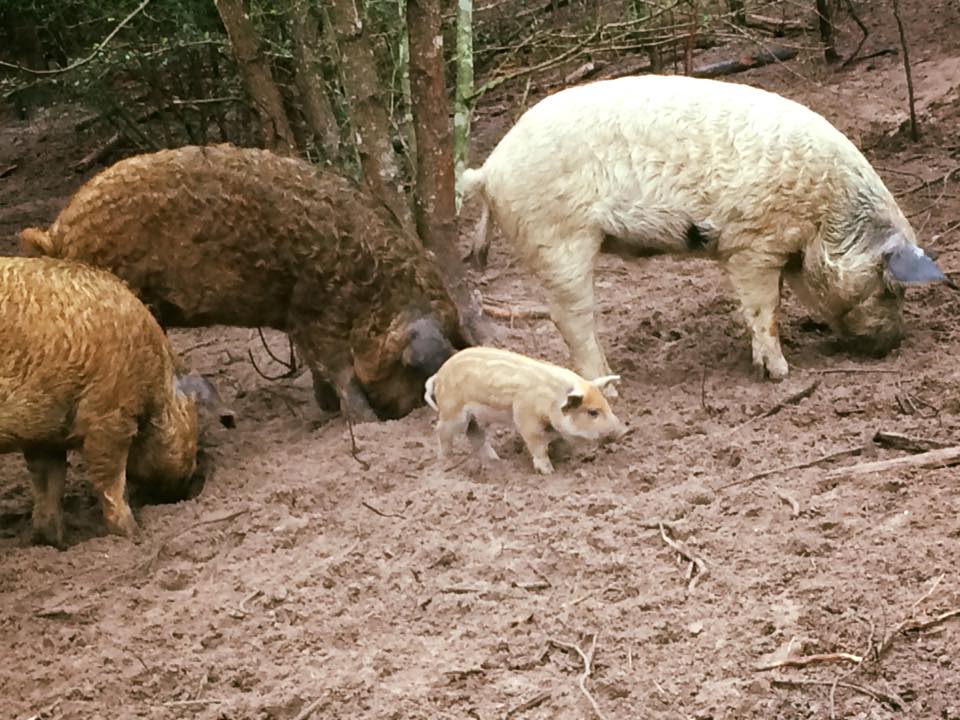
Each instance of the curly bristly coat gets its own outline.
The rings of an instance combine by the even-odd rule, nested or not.
[[[475,252],[482,260],[489,242],[487,215],[490,211],[509,242],[546,286],[553,319],[571,350],[576,369],[589,379],[611,372],[595,328],[593,274],[595,257],[602,250],[637,256],[664,252],[712,257],[724,263],[752,335],[753,362],[759,372],[779,380],[789,373],[777,333],[781,277],[788,280],[801,299],[838,331],[857,339],[863,347],[882,354],[901,339],[904,283],[947,279],[916,244],[914,232],[889,191],[859,150],[821,115],[784,97],[749,86],[687,77],[650,75],[597,82],[560,91],[527,110],[479,168],[465,171],[461,182],[465,198],[478,193],[485,204]]]
[[[119,279],[104,270],[57,259],[4,257],[0,259],[0,328],[4,329],[0,351],[0,453],[22,451],[32,477],[34,494],[33,531],[34,541],[63,546],[61,499],[67,468],[67,450],[81,450],[88,480],[99,496],[106,525],[111,532],[131,536],[137,527],[124,495],[127,480],[147,486],[151,492],[171,498],[184,496],[196,463],[198,435],[197,405],[194,397],[178,390],[177,360],[164,333],[148,310]]]
[[[464,347],[458,310],[447,292],[434,257],[403,229],[385,206],[353,182],[298,159],[282,157],[266,151],[221,145],[172,149],[125,159],[99,173],[79,190],[48,230],[26,229],[20,234],[26,246],[47,255],[80,260],[115,271],[148,304],[164,326],[224,325],[274,328],[288,333],[307,364],[315,371],[315,389],[320,400],[329,388],[320,377],[332,382],[354,419],[375,419],[370,406],[386,418],[403,415],[422,402],[423,383],[457,347]]]

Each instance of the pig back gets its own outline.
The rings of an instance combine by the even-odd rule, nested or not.
[[[193,146],[133,157],[107,168],[78,191],[49,231],[52,254],[106,267],[125,279],[165,324],[192,326],[216,324],[286,328],[294,289],[322,306],[373,286],[383,260],[377,252],[402,253],[404,249],[388,246],[410,244],[384,208],[346,179],[295,159],[281,157],[266,151],[223,146]]]

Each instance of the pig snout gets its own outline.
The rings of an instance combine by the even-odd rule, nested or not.
[[[427,376],[435,374],[449,357],[453,356],[454,348],[433,316],[420,318],[410,324],[409,331],[409,340],[403,352],[403,361],[405,365]]]

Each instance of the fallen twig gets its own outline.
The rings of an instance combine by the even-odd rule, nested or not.
[[[887,448],[898,449],[914,453],[920,453],[935,449],[948,447],[948,444],[940,441],[924,438],[914,438],[900,433],[883,431],[877,431],[872,440],[877,444]]]
[[[250,511],[250,507],[219,517],[199,521],[192,524],[185,528],[169,534],[159,542],[154,552],[150,558],[139,566],[139,570],[151,573],[154,567],[166,545],[171,541],[199,527],[228,521],[236,518]]]
[[[766,671],[784,667],[803,667],[815,663],[844,662],[863,663],[863,657],[854,654],[839,652],[841,653],[832,653],[820,654],[791,658],[786,658],[764,665],[755,667],[755,671]]]
[[[221,699],[190,699],[186,700],[182,700],[168,701],[161,704],[166,707],[187,706],[213,704],[223,704],[225,701]]]
[[[539,307],[525,309],[503,308],[487,303],[483,303],[482,308],[484,313],[496,319],[508,320],[512,321],[515,319],[549,319],[550,315],[548,309]]]
[[[550,693],[546,692],[542,692],[530,699],[520,704],[515,706],[507,711],[504,717],[507,719],[537,707],[550,698]]]
[[[307,720],[320,706],[325,699],[325,695],[308,704],[296,717],[295,720]]]
[[[810,460],[785,466],[781,466],[760,472],[745,478],[740,479],[726,484],[716,488],[716,492],[735,486],[748,483],[774,474],[811,467],[835,459],[849,455],[853,455],[861,453],[863,449],[862,445],[850,448],[832,452],[820,457]]]
[[[902,700],[893,696],[858,685],[845,682],[837,682],[836,686],[841,687],[859,692],[887,705],[895,710],[900,710],[903,704]],[[797,680],[781,678],[774,678],[771,683],[776,686],[830,686],[834,685],[834,681],[809,680]]]
[[[821,380],[816,380],[805,388],[790,395],[767,410],[759,412],[729,431],[729,435],[732,435],[758,419],[770,417],[776,414],[789,405],[797,404],[800,401],[811,396],[819,386]]]
[[[262,345],[270,358],[287,369],[285,371],[275,376],[268,376],[260,369],[256,362],[250,349],[247,350],[249,359],[258,375],[268,380],[272,381],[291,377],[296,374],[299,369],[296,359],[295,349],[292,340],[288,337],[290,357],[289,361],[281,359],[275,355],[266,340],[260,327],[258,327],[257,332]]]
[[[236,619],[243,619],[248,613],[248,612],[245,606],[247,602],[249,602],[264,594],[262,590],[257,590],[252,592],[241,600],[237,607],[230,612],[230,615]]]
[[[737,73],[777,62],[782,62],[792,59],[798,55],[798,51],[794,48],[776,47],[769,50],[759,51],[741,58],[713,63],[695,68],[691,73],[692,77],[705,78],[710,78]]]
[[[814,369],[810,370],[810,372],[821,374],[848,373],[869,373],[892,374],[897,374],[902,372],[898,370],[877,368],[851,367],[846,367],[842,368],[836,368]]]
[[[365,501],[361,501],[361,505],[365,507],[373,512],[378,515],[385,518],[398,518],[405,519],[405,516],[401,513],[387,513],[380,510]]]
[[[666,544],[694,565],[697,571],[691,574],[687,589],[688,593],[693,591],[697,583],[707,575],[708,571],[705,562],[701,559],[695,556],[688,550],[684,544],[669,537],[663,524],[659,524],[660,535]]]
[[[592,671],[592,664],[596,647],[597,635],[595,632],[592,637],[589,651],[585,654],[578,645],[559,641],[552,639],[547,641],[558,648],[575,651],[579,656],[584,666],[584,671],[579,678],[578,684],[582,692],[587,699],[597,717],[601,720],[606,720],[598,705],[593,697],[587,689],[585,683],[590,676]]]
[[[351,444],[351,455],[365,471],[370,469],[370,464],[359,457],[359,450],[353,430],[353,425],[347,413],[344,416],[348,428]]]
[[[833,478],[850,475],[858,475],[904,468],[942,468],[960,464],[960,446],[950,446],[913,455],[891,459],[861,463],[855,465],[838,468],[830,472],[826,477]]]
[[[798,517],[800,513],[800,509],[799,502],[794,498],[782,490],[780,489],[775,489],[777,496],[786,503],[791,506],[793,517]]]

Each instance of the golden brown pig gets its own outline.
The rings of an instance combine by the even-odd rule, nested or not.
[[[176,378],[177,361],[165,334],[147,309],[117,277],[100,269],[57,259],[2,257],[0,269],[0,453],[22,451],[32,476],[34,494],[33,541],[63,546],[62,497],[67,466],[67,450],[77,447],[82,452],[89,482],[99,495],[106,525],[111,532],[129,536],[136,532],[136,523],[124,496],[127,477],[155,496],[172,499],[185,497],[196,462],[198,438],[196,395],[210,391],[202,378]]]

